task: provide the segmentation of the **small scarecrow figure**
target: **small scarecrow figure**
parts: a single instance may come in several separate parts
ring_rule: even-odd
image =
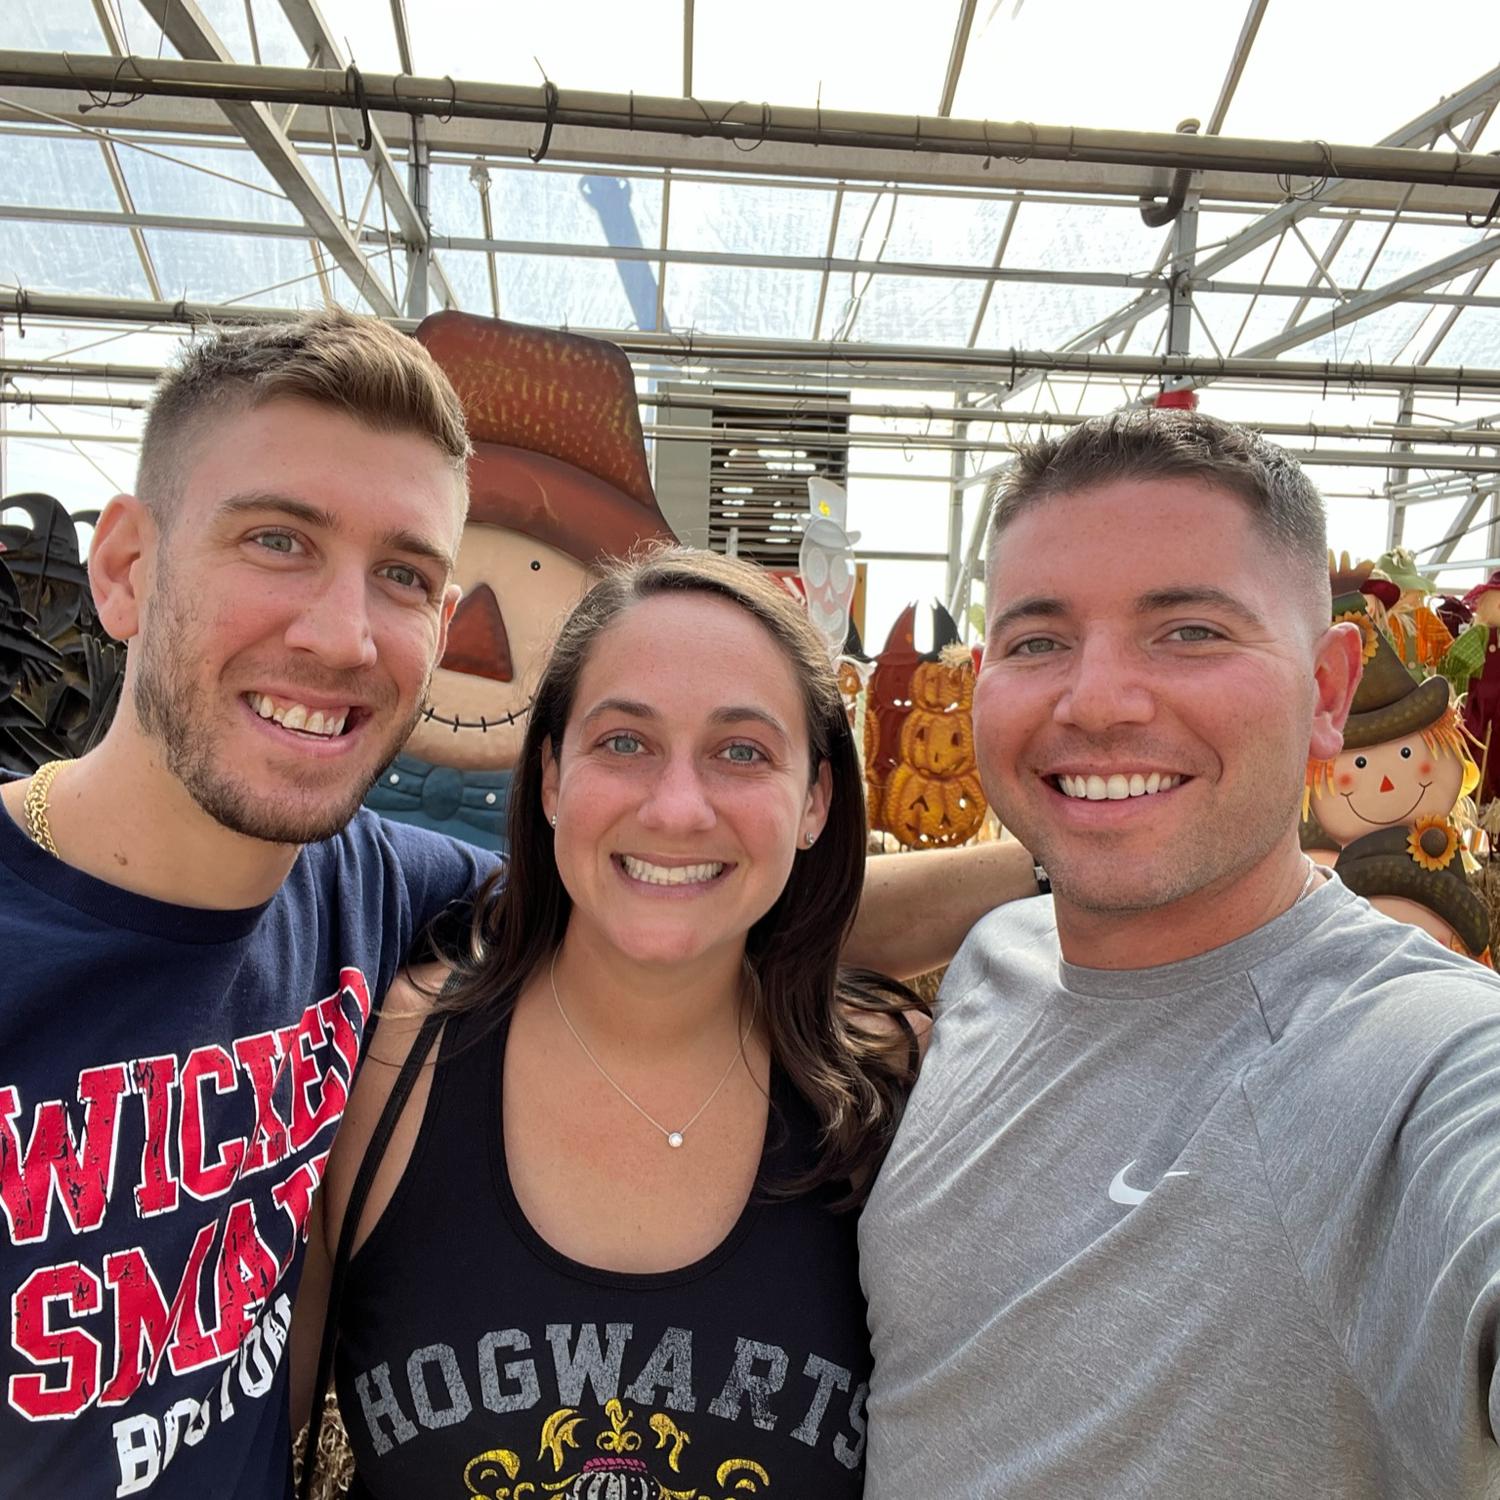
[[[1364,670],[1345,729],[1343,750],[1335,759],[1309,762],[1304,807],[1304,846],[1313,858],[1320,859],[1320,843],[1344,848],[1380,829],[1415,830],[1418,835],[1460,839],[1454,808],[1478,783],[1478,768],[1469,756],[1448,681],[1441,675],[1416,682],[1371,619],[1361,592],[1348,592],[1334,598],[1333,620],[1357,623],[1364,637]],[[1330,862],[1324,849],[1320,862]]]
[[[1334,869],[1345,885],[1390,917],[1422,928],[1451,950],[1493,968],[1490,946],[1490,920],[1486,904],[1465,880],[1457,831],[1432,824],[1418,828],[1392,827],[1364,835],[1348,845],[1339,856]]]
[[[1448,627],[1426,601],[1439,590],[1435,581],[1417,572],[1414,554],[1406,548],[1394,548],[1379,557],[1362,592],[1377,599],[1384,610],[1384,620],[1380,621],[1400,660],[1415,677],[1422,679],[1438,671],[1445,656],[1454,643]]]
[[[1464,595],[1462,604],[1472,612],[1473,624],[1465,630],[1449,655],[1450,660],[1461,657],[1468,685],[1463,708],[1463,723],[1476,743],[1486,748],[1483,754],[1484,773],[1478,799],[1484,805],[1500,794],[1500,750],[1493,727],[1500,716],[1500,589],[1500,571]]]

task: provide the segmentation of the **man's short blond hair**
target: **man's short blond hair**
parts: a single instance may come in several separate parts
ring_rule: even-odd
[[[471,451],[461,404],[445,374],[422,345],[377,319],[330,308],[289,320],[255,324],[216,334],[189,347],[158,384],[140,445],[137,492],[163,523],[169,522],[182,488],[185,453],[211,424],[278,398],[301,398],[342,412],[379,431],[409,432],[428,440],[447,457],[466,496],[466,467]]]

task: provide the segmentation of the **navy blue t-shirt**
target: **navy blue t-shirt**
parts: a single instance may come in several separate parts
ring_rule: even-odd
[[[362,811],[337,838],[304,848],[276,897],[253,910],[211,911],[166,904],[116,889],[46,854],[0,809],[0,1289],[7,1310],[0,1338],[0,1496],[284,1497],[290,1486],[285,1348],[310,1203],[346,1101],[369,1017],[422,928],[492,868],[485,853]]]

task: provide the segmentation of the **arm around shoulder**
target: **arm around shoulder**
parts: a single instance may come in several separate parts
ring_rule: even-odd
[[[1009,901],[1038,894],[1034,860],[1023,846],[1009,839],[949,849],[873,856],[867,861],[864,890],[854,927],[841,955],[846,963],[904,979],[948,964],[975,923],[992,909]]]

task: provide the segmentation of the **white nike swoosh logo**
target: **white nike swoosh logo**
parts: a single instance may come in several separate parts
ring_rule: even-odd
[[[1130,1185],[1126,1180],[1126,1175],[1136,1164],[1136,1159],[1131,1159],[1115,1176],[1109,1186],[1108,1195],[1111,1201],[1121,1205],[1133,1207],[1145,1201],[1152,1189],[1139,1189]],[[1163,1174],[1163,1181],[1168,1178],[1192,1175],[1185,1171],[1170,1171]]]

